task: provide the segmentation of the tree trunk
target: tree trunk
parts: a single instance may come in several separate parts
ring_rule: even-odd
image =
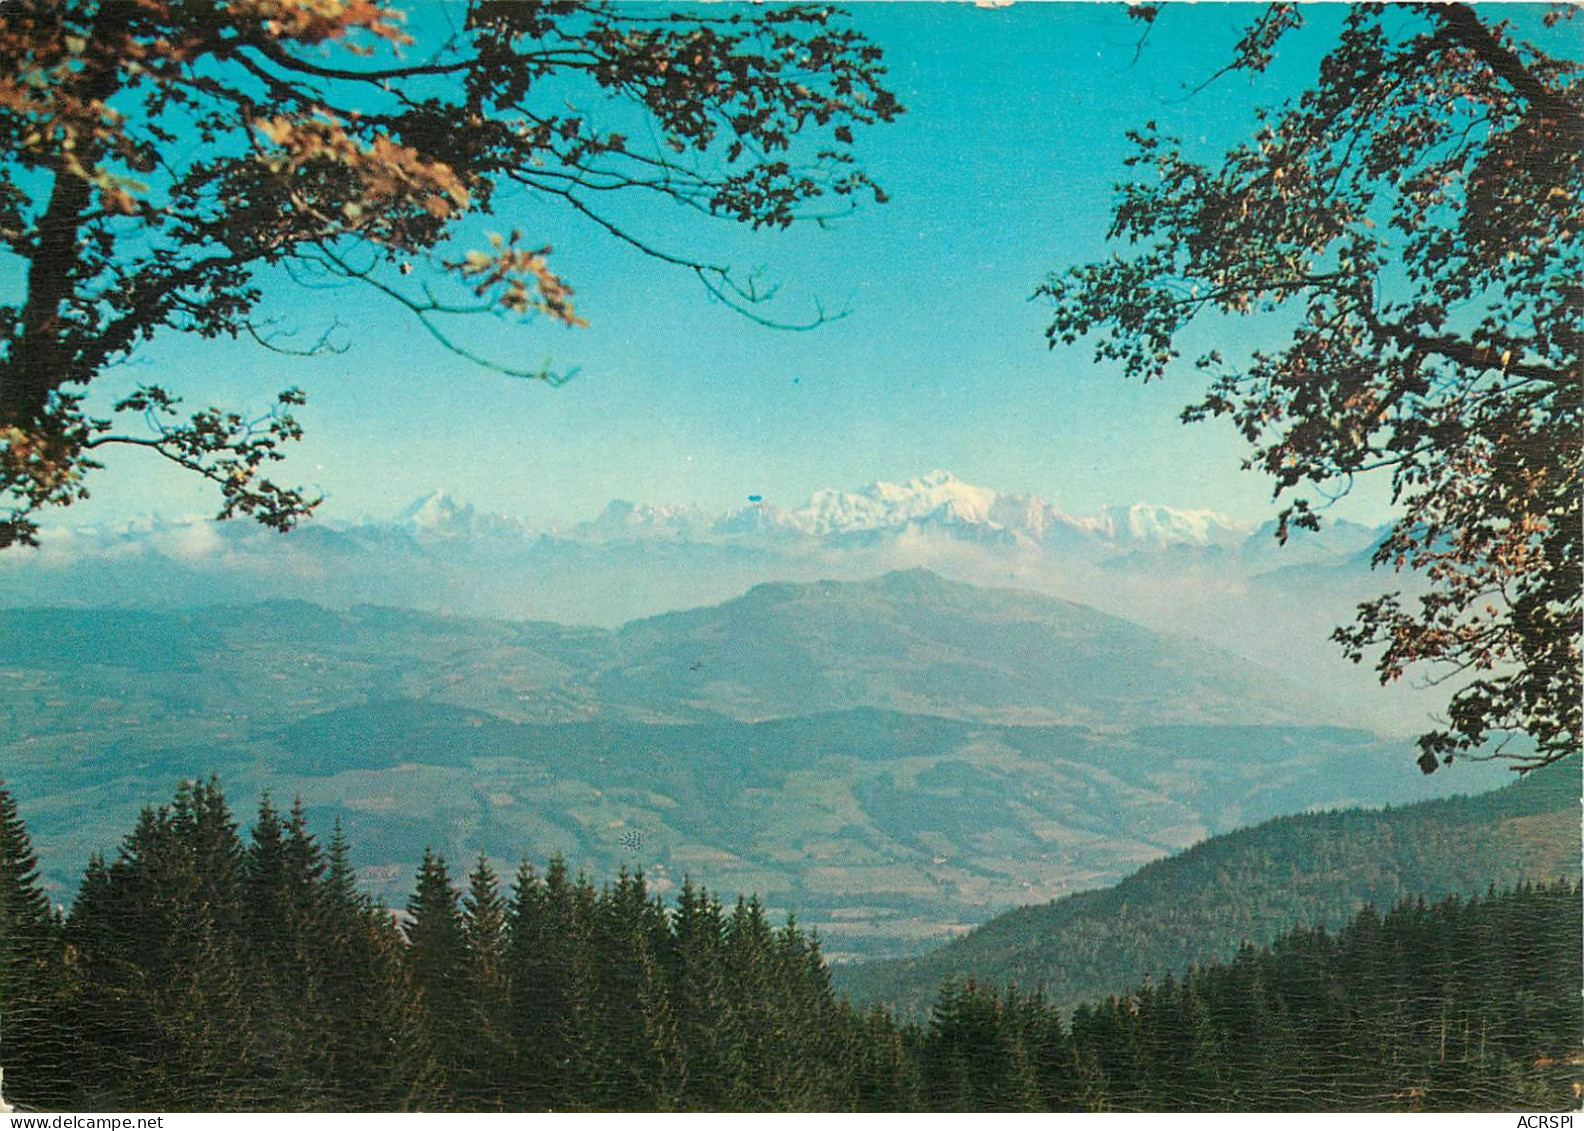
[[[0,425],[32,430],[42,421],[50,393],[61,385],[66,377],[61,306],[70,294],[78,259],[79,228],[92,197],[89,183],[65,169],[59,169],[31,256],[27,282],[27,297],[21,316],[21,333],[4,365],[0,370]]]
[[[62,306],[72,295],[80,260],[81,228],[92,203],[93,187],[78,173],[95,170],[104,149],[103,139],[85,130],[73,136],[73,164],[58,158],[53,163],[53,184],[49,202],[37,225],[37,234],[30,251],[25,300],[22,310],[20,333],[0,368],[0,425],[31,431],[44,421],[51,393],[73,376],[65,340]],[[64,98],[80,103],[79,122],[112,95],[120,85],[121,55],[137,6],[129,0],[104,0],[94,17],[84,69]]]

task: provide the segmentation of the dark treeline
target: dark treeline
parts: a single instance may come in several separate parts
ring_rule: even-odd
[[[428,855],[402,917],[358,891],[340,830],[321,846],[298,805],[283,815],[265,800],[245,838],[215,782],[180,787],[172,805],[145,812],[113,862],[91,861],[69,915],[48,907],[24,826],[10,797],[0,789],[0,1058],[9,1100],[31,1107],[112,1110],[692,1109],[697,1110],[1044,1110],[1501,1109],[1576,1106],[1580,1038],[1580,888],[1571,883],[1362,914],[1338,934],[1296,930],[1273,946],[1077,1010],[1069,1019],[1038,996],[946,985],[926,1026],[899,1025],[884,1010],[857,1011],[833,993],[817,941],[791,924],[774,928],[756,900],[724,905],[688,883],[668,907],[631,873],[599,888],[555,860],[541,875],[525,864],[505,886],[482,858],[464,880]]]

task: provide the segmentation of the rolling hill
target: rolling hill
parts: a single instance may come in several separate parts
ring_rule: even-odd
[[[1010,723],[1075,723],[1116,727],[1157,722],[1316,723],[1339,714],[1309,691],[1231,655],[1198,643],[1166,636],[1094,609],[1028,591],[978,588],[914,568],[864,582],[768,583],[724,604],[631,622],[616,634],[617,665],[597,676],[598,695],[607,701],[663,710],[685,706],[742,719],[781,717],[865,706],[905,712]]]
[[[323,819],[339,818],[360,847],[364,882],[392,898],[403,894],[426,844],[459,861],[487,851],[504,864],[559,853],[595,874],[643,865],[661,891],[687,874],[717,890],[755,892],[820,929],[834,958],[912,954],[1017,905],[1114,882],[1146,862],[1247,823],[1312,807],[1413,801],[1481,785],[1478,772],[1420,778],[1403,743],[1323,723],[1336,715],[1296,685],[1236,657],[1038,593],[974,588],[915,569],[857,583],[765,584],[721,605],[637,621],[617,631],[460,618],[367,607],[338,612],[295,601],[177,611],[6,610],[0,621],[0,770],[26,808],[51,882],[66,893],[87,859],[181,778],[219,772],[240,811],[264,788],[281,801],[299,793]]]
[[[9,728],[11,734],[57,729],[49,704],[81,696],[105,703],[150,691],[150,720],[182,715],[184,704],[246,717],[290,716],[374,701],[418,697],[479,709],[517,721],[561,722],[598,716],[673,720],[718,715],[750,720],[864,707],[1006,723],[1079,723],[1121,726],[1157,723],[1323,723],[1335,717],[1335,709],[1300,686],[1233,655],[1193,641],[1159,635],[1121,618],[1029,591],[978,588],[912,569],[861,582],[768,583],[719,605],[635,621],[616,631],[533,622],[493,621],[363,606],[339,612],[297,600],[176,611],[0,609],[0,673],[41,692],[42,703],[0,697],[0,710],[38,712]],[[88,704],[73,701],[68,725],[76,726]]]

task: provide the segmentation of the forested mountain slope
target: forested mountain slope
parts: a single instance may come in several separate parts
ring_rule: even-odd
[[[1321,1112],[1569,1110],[1577,1106],[1580,1084],[1581,908],[1578,882],[1560,881],[1465,899],[1406,900],[1380,912],[1370,905],[1332,932],[1319,928],[1288,931],[1266,948],[1242,946],[1233,960],[1138,984],[1126,993],[1077,1007],[1064,1030],[1057,1011],[1038,994],[999,993],[974,985],[944,987],[931,1012],[919,1053],[923,1107],[933,1110],[1067,1110],[1169,1112]]]
[[[836,984],[860,1002],[883,1002],[911,1015],[925,1008],[943,980],[973,976],[986,984],[1042,987],[1051,1000],[1068,1005],[1123,990],[1144,978],[1182,972],[1190,962],[1229,960],[1245,940],[1263,945],[1292,928],[1341,924],[1367,904],[1384,907],[1404,898],[1473,894],[1522,882],[1580,877],[1580,762],[1576,756],[1488,794],[1439,800],[1384,810],[1351,810],[1284,817],[1205,841],[1177,855],[1149,864],[1117,885],[1011,911],[941,948],[919,957],[835,968]]]

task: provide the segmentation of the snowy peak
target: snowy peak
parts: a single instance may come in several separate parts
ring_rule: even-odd
[[[525,527],[520,521],[496,514],[477,512],[472,504],[460,502],[444,490],[436,490],[412,503],[398,516],[397,526],[422,537],[448,539],[524,533]]]
[[[950,525],[989,524],[997,492],[965,483],[949,472],[937,470],[901,485],[878,481],[851,493],[827,489],[816,492],[805,506],[789,514],[791,522],[804,532],[817,537],[835,533],[882,530],[903,527],[913,523],[930,523]]]
[[[712,533],[719,536],[728,537],[760,535],[765,536],[795,536],[804,533],[785,510],[762,502],[758,502],[751,505],[727,512],[717,517],[710,527]]]
[[[888,504],[915,512],[934,513],[943,510],[965,521],[987,521],[989,511],[997,499],[996,491],[967,484],[948,471],[936,470],[921,477],[915,478],[900,486],[878,481],[863,491]]]
[[[470,531],[475,511],[471,504],[460,503],[444,490],[437,490],[413,502],[398,516],[398,522],[402,525],[428,533],[446,536]]]

